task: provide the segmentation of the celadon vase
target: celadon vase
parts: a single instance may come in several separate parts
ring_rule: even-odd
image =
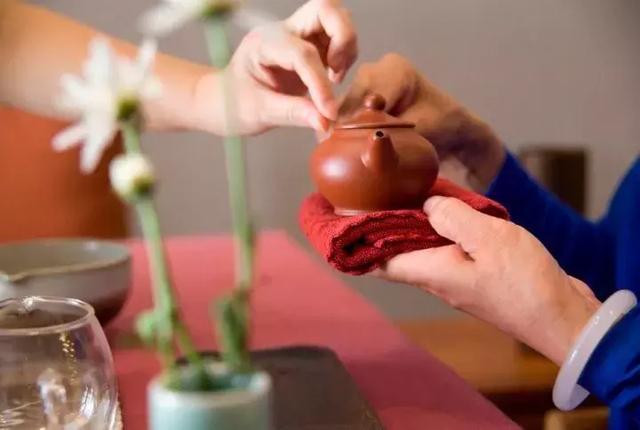
[[[247,377],[243,386],[208,392],[178,391],[168,388],[163,384],[160,376],[153,379],[148,387],[149,426],[150,430],[241,430],[272,430],[272,406],[271,402],[272,384],[270,376],[265,372],[255,372]],[[208,366],[208,370],[214,375],[223,375],[226,369],[222,364],[211,362]],[[189,368],[185,367],[181,372],[190,372]]]

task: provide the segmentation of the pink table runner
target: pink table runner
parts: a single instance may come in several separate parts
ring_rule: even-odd
[[[510,429],[518,427],[497,409],[444,365],[412,344],[377,310],[357,294],[332,276],[329,269],[314,261],[281,232],[263,234],[259,243],[259,286],[254,297],[255,321],[254,348],[299,344],[328,346],[338,354],[368,400],[378,413],[386,428],[390,430],[461,429]],[[211,299],[232,285],[232,245],[229,237],[209,237],[205,238],[177,238],[167,241],[175,280],[186,319],[200,348],[214,349],[212,327],[207,313]],[[148,275],[143,248],[140,243],[133,243],[134,271],[133,291],[122,313],[109,327],[107,332],[113,344],[125,430],[146,429],[146,384],[160,370],[153,352],[117,346],[118,334],[131,330],[135,314],[151,305]]]

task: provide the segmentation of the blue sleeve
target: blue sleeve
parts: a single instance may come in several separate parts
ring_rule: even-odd
[[[632,420],[640,425],[640,336],[640,306],[637,306],[628,313],[607,333],[590,358],[580,378],[579,384],[611,407],[622,412],[622,416],[617,418],[613,415],[611,419]]]
[[[507,154],[504,164],[488,191],[487,196],[503,204],[509,212],[513,221],[525,228],[537,237],[558,261],[565,271],[571,275],[580,279],[589,285],[600,299],[606,298],[614,291],[615,251],[614,237],[607,228],[607,220],[596,223],[587,220],[565,205],[528,175],[513,155]]]

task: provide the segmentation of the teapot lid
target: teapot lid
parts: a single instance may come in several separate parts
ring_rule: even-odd
[[[363,107],[356,111],[354,115],[347,120],[337,124],[336,129],[358,129],[381,128],[411,128],[416,127],[414,123],[401,120],[384,112],[386,101],[380,94],[370,94],[364,98]]]

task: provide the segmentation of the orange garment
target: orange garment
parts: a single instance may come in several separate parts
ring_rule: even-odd
[[[111,191],[108,178],[108,161],[119,151],[120,145],[112,145],[95,173],[91,175],[82,175],[79,170],[78,148],[62,153],[55,153],[51,146],[51,137],[65,125],[61,122],[45,119],[9,108],[0,106],[0,242],[45,237],[122,237],[126,235],[126,218],[124,206]]]

